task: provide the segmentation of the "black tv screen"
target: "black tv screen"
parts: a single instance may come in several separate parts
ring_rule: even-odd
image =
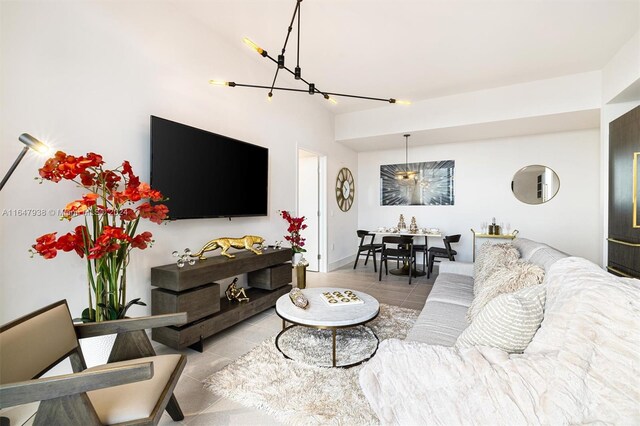
[[[151,115],[151,187],[162,192],[164,196],[170,198],[165,203],[169,209],[169,219],[253,216],[266,216],[268,212],[268,149]]]

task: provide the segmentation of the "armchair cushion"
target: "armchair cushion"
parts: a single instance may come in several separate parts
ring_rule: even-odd
[[[0,410],[0,417],[4,417],[9,419],[9,426],[21,426],[32,425],[37,411],[39,406],[40,402],[34,402],[26,404],[10,407]]]
[[[148,380],[86,392],[103,424],[111,424],[125,422],[145,418],[150,416],[168,382],[172,374],[176,369],[181,359],[181,354],[170,354],[136,359],[102,365],[90,368],[84,371],[94,371],[106,369],[116,366],[123,366],[152,361],[154,365],[154,376]]]

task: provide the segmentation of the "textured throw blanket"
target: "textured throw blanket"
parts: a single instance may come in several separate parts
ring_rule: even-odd
[[[554,263],[547,276],[547,301],[543,323],[523,355],[510,355],[493,348],[479,347],[462,350],[394,339],[383,341],[377,355],[360,372],[360,384],[369,402],[383,424],[424,425],[480,424],[503,425],[538,424],[578,424],[593,423],[640,425],[640,280],[616,278],[583,258],[566,258]]]

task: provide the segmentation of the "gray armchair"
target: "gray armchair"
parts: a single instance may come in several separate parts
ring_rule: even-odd
[[[186,313],[110,321],[101,323],[73,324],[67,303],[63,300],[0,327],[0,409],[40,401],[34,421],[34,425],[102,425],[106,424],[153,425],[158,423],[165,408],[175,422],[184,418],[173,391],[186,363],[186,356],[178,354],[157,356],[143,329],[186,323]],[[117,336],[107,364],[87,369],[78,339],[115,333]],[[43,374],[68,357],[74,373],[41,379]]]

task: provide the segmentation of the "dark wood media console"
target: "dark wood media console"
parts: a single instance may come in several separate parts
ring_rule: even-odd
[[[214,256],[190,266],[179,269],[175,263],[151,268],[151,285],[159,288],[152,289],[152,314],[187,312],[188,323],[179,327],[174,326],[152,329],[152,339],[176,349],[188,347],[201,351],[203,340],[243,320],[274,306],[277,299],[291,290],[291,263],[292,253],[290,249],[269,249],[263,251],[261,256],[247,251],[237,252],[235,259],[229,259],[223,256]],[[250,302],[230,302],[224,297],[220,298],[220,285],[213,281],[239,275],[248,272],[248,285],[252,286],[253,279],[257,288],[246,289]]]

